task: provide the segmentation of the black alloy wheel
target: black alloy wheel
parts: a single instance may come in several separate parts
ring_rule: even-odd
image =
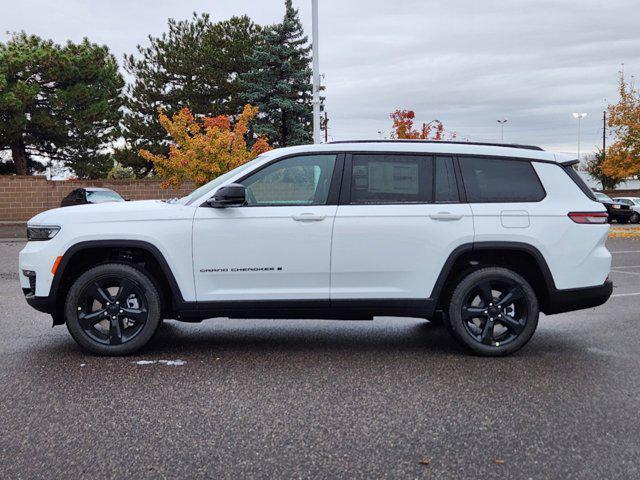
[[[511,270],[495,267],[490,267],[473,272],[463,279],[453,293],[449,308],[449,327],[455,338],[477,354],[492,356],[506,355],[522,347],[531,337],[537,325],[539,312],[537,299],[534,291],[525,279]]]
[[[111,355],[117,355],[130,353],[142,347],[153,336],[160,322],[160,299],[154,283],[144,272],[125,264],[104,264],[89,270],[80,276],[72,286],[67,297],[65,312],[67,326],[74,339],[83,347],[95,353]]]
[[[519,285],[501,280],[491,280],[487,279],[479,283],[466,297],[462,310],[462,317],[465,328],[470,335],[482,344],[497,346],[504,345],[516,339],[524,329],[527,319],[527,301]]]
[[[80,295],[77,307],[78,320],[84,333],[98,343],[110,345],[118,345],[131,340],[142,331],[148,317],[146,299],[141,287],[133,281],[127,278],[103,277],[96,280],[85,287]]]

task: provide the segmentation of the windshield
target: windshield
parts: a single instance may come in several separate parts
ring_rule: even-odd
[[[181,204],[190,205],[196,200],[219,186],[234,176],[253,165],[264,158],[264,154],[252,160],[224,174],[217,177],[210,182],[203,185],[192,192],[188,195],[179,200]]]
[[[86,196],[87,202],[92,203],[118,202],[123,202],[124,200],[119,194],[113,191],[109,190],[86,190]]]
[[[605,201],[612,202],[611,198],[604,194],[603,193],[595,192],[596,198],[600,201]]]

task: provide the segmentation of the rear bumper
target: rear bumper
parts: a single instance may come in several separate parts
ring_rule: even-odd
[[[548,306],[544,313],[549,314],[553,314],[595,307],[603,304],[608,300],[612,293],[613,289],[613,284],[610,280],[606,280],[602,285],[591,287],[573,289],[557,290],[550,294]]]

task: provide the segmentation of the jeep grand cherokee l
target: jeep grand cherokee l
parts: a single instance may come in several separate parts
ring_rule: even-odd
[[[539,312],[550,314],[602,305],[613,290],[608,278],[611,256],[604,244],[608,233],[607,212],[571,167],[578,161],[533,147],[448,142],[366,141],[291,147],[267,152],[175,201],[140,201],[67,207],[43,212],[28,221],[28,243],[19,255],[20,281],[27,300],[35,309],[52,314],[54,325],[65,324],[73,337],[84,348],[97,354],[118,355],[137,351],[152,338],[163,318],[192,322],[214,317],[247,318],[310,318],[364,320],[379,316],[441,318],[457,341],[475,354],[494,356],[509,354],[524,346],[536,330]]]

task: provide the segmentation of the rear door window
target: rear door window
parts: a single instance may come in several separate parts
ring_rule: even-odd
[[[351,204],[409,203],[428,203],[432,201],[433,167],[431,156],[415,155],[381,154],[353,154],[351,163],[350,202]]]
[[[488,203],[537,202],[543,199],[546,194],[530,161],[518,160],[511,160],[492,157],[460,157],[460,163],[467,199],[471,203]]]

